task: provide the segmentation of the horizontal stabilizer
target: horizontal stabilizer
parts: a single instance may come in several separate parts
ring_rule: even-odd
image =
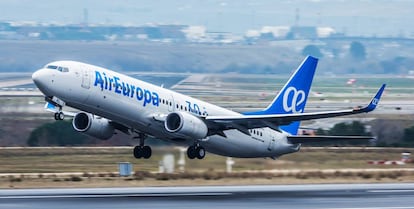
[[[386,85],[384,83],[372,99],[369,104],[364,107],[358,107],[350,109],[331,111],[318,112],[296,113],[272,114],[266,114],[264,115],[260,114],[256,115],[254,114],[242,115],[220,116],[207,116],[205,119],[206,121],[217,125],[218,124],[222,125],[223,129],[221,130],[230,129],[238,129],[238,127],[242,126],[248,129],[268,127],[278,131],[280,131],[279,127],[281,126],[288,125],[294,122],[301,121],[334,117],[351,115],[371,112],[376,108],[378,104]]]
[[[293,144],[305,143],[320,142],[336,141],[347,140],[374,140],[375,138],[376,137],[364,136],[288,136],[287,138],[290,143]]]

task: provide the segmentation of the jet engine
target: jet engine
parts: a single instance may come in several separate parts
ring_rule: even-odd
[[[197,117],[189,113],[185,112],[174,112],[167,115],[166,119],[164,124],[165,128],[168,132],[176,134],[179,137],[194,139],[202,139],[206,137],[207,137],[208,132],[208,128],[204,121]]]
[[[102,140],[106,140],[110,138],[114,133],[114,128],[109,122],[107,119],[95,116],[89,113],[81,112],[75,115],[73,119],[72,124],[75,130],[100,139]]]

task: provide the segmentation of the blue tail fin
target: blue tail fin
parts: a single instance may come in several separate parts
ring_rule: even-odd
[[[247,115],[257,115],[278,114],[299,113],[303,113],[313,79],[314,74],[317,66],[318,59],[311,56],[308,56],[297,69],[279,93],[274,99],[270,105],[262,111],[256,112],[244,113]],[[299,128],[300,122],[295,122],[289,125],[279,127],[283,130],[291,134],[296,135]]]

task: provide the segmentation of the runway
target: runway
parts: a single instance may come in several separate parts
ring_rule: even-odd
[[[82,188],[66,189],[6,189],[0,190],[0,208],[15,209],[31,208],[36,209],[58,209],[97,208],[101,209],[112,208],[134,209],[139,208],[195,208],[199,209],[208,208],[296,208],[325,208],[348,209],[403,209],[414,208],[414,183],[409,183],[399,184],[332,184],[298,185],[254,186],[218,186],[184,187],[150,187],[128,188],[100,188],[86,189]]]

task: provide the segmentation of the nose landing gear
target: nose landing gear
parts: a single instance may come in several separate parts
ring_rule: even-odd
[[[64,120],[65,116],[63,112],[59,111],[59,112],[54,113],[54,119],[57,120]]]
[[[62,111],[63,107],[65,106],[65,102],[64,101],[60,99],[55,96],[51,97],[45,97],[45,101],[47,102],[45,108],[48,109],[50,108],[50,110],[55,111],[56,111],[54,114],[54,119],[58,121],[59,120],[64,120],[65,116],[65,115]],[[55,109],[58,108],[58,110]]]

